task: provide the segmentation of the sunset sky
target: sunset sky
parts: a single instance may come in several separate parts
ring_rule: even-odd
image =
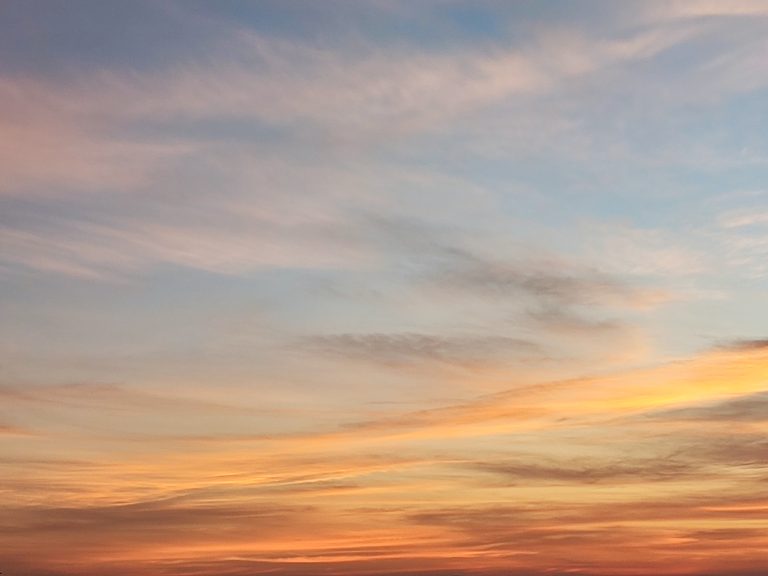
[[[0,572],[13,576],[765,576],[768,565],[768,0],[466,0],[0,0]]]

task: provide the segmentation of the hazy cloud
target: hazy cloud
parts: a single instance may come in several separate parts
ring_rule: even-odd
[[[513,2],[423,0],[217,2],[56,0],[40,3],[6,0],[0,10],[0,361],[6,378],[0,388],[0,571],[31,576],[308,576],[328,576],[756,575],[767,564],[768,446],[765,436],[767,339],[721,340],[728,334],[754,335],[767,299],[761,279],[768,251],[764,186],[768,147],[763,121],[768,83],[768,8],[753,0]],[[722,345],[697,354],[703,337]]]
[[[761,392],[754,394],[737,397],[720,402],[668,411],[656,415],[657,418],[702,421],[751,422],[768,421],[768,392]]]
[[[353,359],[388,365],[411,365],[423,362],[436,362],[440,364],[469,367],[490,362],[502,362],[506,359],[515,358],[540,356],[542,352],[540,346],[533,342],[521,339],[501,336],[451,336],[410,333],[397,333],[395,334],[334,334],[313,336],[306,339],[303,344],[311,350]]]
[[[454,266],[443,271],[435,278],[435,282],[449,290],[459,290],[483,294],[490,296],[511,298],[525,296],[555,306],[595,305],[600,306],[641,307],[654,306],[667,298],[663,291],[638,288],[596,270],[580,269],[565,262],[496,262],[472,256],[464,256],[456,260]]]
[[[724,343],[721,346],[722,349],[736,351],[759,351],[768,348],[768,339],[742,339]]]
[[[689,462],[663,458],[640,461],[624,460],[612,463],[596,462],[528,462],[524,460],[516,462],[482,462],[470,464],[474,469],[495,475],[512,483],[535,482],[558,484],[614,484],[641,483],[663,481],[677,481],[696,476],[700,471],[697,467]]]

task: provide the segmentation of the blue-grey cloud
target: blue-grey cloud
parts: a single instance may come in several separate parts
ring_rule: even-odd
[[[541,358],[542,352],[541,346],[534,342],[517,338],[501,336],[459,336],[411,333],[379,333],[357,334],[348,333],[308,336],[302,343],[307,349],[346,358],[388,365],[412,365],[424,362],[435,362],[447,365],[463,366],[530,357]]]

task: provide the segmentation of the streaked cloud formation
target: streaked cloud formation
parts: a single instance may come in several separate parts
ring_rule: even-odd
[[[7,2],[0,6],[0,489],[0,570],[30,576],[210,575],[635,575],[756,576],[768,562],[768,439],[768,345],[760,311],[766,309],[766,91],[768,87],[768,4],[750,0],[536,3],[425,1],[100,2]]]

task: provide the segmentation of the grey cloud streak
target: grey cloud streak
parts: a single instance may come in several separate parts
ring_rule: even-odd
[[[502,336],[458,336],[412,333],[379,333],[357,334],[348,333],[311,336],[300,342],[309,350],[356,360],[360,360],[388,365],[405,365],[422,362],[435,362],[448,365],[465,366],[497,360],[507,357],[517,358],[529,356],[540,357],[542,353],[541,347],[536,343],[526,340]]]
[[[583,305],[643,307],[655,304],[664,299],[664,294],[656,291],[650,291],[629,285],[599,271],[587,269],[576,269],[564,263],[524,262],[516,263],[496,262],[475,257],[466,257],[458,261],[454,267],[439,272],[433,280],[451,290],[474,292],[496,297],[530,296],[553,306],[570,306]]]
[[[613,462],[563,462],[522,460],[509,462],[501,461],[472,463],[468,466],[475,470],[489,473],[513,484],[529,482],[573,485],[574,484],[623,484],[637,482],[676,481],[701,475],[701,467],[693,462],[663,458],[642,460],[621,460]]]
[[[708,422],[758,423],[768,421],[768,391],[728,399],[720,402],[665,411],[651,417],[670,420],[684,420]]]

